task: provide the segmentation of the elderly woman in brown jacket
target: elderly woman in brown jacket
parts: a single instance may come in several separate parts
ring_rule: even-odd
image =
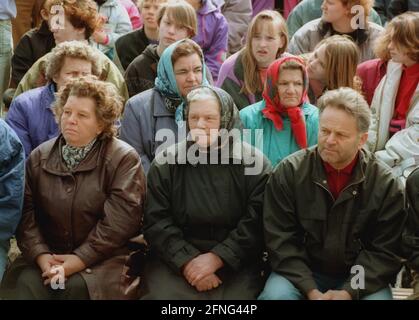
[[[122,103],[113,85],[91,78],[81,78],[69,82],[58,95],[54,108],[62,135],[46,142],[33,151],[27,162],[26,182],[23,215],[17,231],[17,240],[24,259],[18,259],[10,268],[6,281],[14,287],[12,298],[24,299],[124,299],[137,297],[135,284],[124,282],[124,268],[129,252],[127,246],[129,239],[139,233],[142,218],[145,189],[145,179],[139,156],[134,149],[127,144],[115,138],[115,121],[120,115]]]

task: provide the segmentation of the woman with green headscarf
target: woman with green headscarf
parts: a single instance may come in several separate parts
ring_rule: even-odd
[[[182,108],[185,97],[194,87],[207,84],[204,59],[201,48],[192,40],[185,39],[174,43],[164,50],[159,62],[157,70],[157,77],[155,83],[155,88],[145,91],[129,99],[125,107],[120,134],[120,138],[133,146],[140,155],[144,171],[148,172],[150,164],[159,150],[163,150],[168,146],[177,142],[179,134],[184,137],[186,132],[181,123],[179,129],[175,119],[175,112],[178,120],[182,121]]]
[[[250,145],[241,141],[241,130],[242,126],[237,108],[232,99],[223,89],[207,86],[201,86],[191,91],[187,96],[184,112],[188,134],[187,138],[159,153],[151,165],[148,176],[146,211],[144,217],[144,236],[150,247],[150,255],[142,278],[144,293],[143,299],[255,299],[263,286],[263,282],[260,275],[263,249],[262,210],[264,189],[271,167],[266,157]]]

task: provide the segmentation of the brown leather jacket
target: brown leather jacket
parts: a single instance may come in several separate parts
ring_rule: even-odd
[[[93,148],[73,173],[68,171],[62,159],[60,150],[64,140],[60,136],[41,145],[30,154],[27,165],[24,207],[21,221],[17,231],[18,244],[27,262],[34,262],[38,255],[49,252],[61,254],[75,253],[88,267],[81,273],[87,284],[91,299],[122,299],[135,297],[136,289],[127,294],[122,283],[124,265],[128,255],[127,243],[130,238],[138,234],[141,226],[145,193],[145,178],[139,157],[135,150],[127,144],[115,138],[97,141]]]

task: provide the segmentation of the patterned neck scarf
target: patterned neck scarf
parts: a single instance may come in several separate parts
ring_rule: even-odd
[[[303,111],[301,107],[303,103],[308,102],[307,90],[308,92],[308,76],[304,61],[301,58],[293,56],[289,56],[274,61],[268,68],[267,77],[262,95],[264,99],[266,106],[262,111],[263,115],[267,118],[273,121],[275,128],[280,132],[283,128],[283,124],[282,115],[287,115],[291,122],[291,129],[297,143],[300,148],[307,148],[307,139],[306,128]],[[303,71],[304,90],[300,101],[297,106],[285,107],[281,104],[278,94],[277,84],[281,65],[287,61],[294,61],[303,66],[304,73]]]
[[[180,99],[172,99],[165,97],[164,98],[165,105],[167,110],[173,113],[175,113],[178,107],[182,102],[182,100]]]
[[[87,155],[92,148],[95,142],[96,142],[96,138],[89,143],[85,146],[81,147],[76,147],[65,144],[62,148],[62,156],[65,163],[67,167],[70,171],[74,171],[74,170],[79,164]]]

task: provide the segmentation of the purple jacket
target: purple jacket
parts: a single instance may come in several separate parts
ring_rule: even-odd
[[[275,6],[275,0],[252,0],[253,13],[253,17],[263,10],[273,10]]]
[[[227,21],[217,6],[213,4],[211,0],[202,0],[202,6],[197,13],[198,23],[198,34],[192,39],[199,44],[203,51],[206,63],[211,72],[214,81],[217,79],[219,70],[225,59],[225,57],[228,47],[228,25]]]
[[[9,125],[16,133],[24,146],[26,159],[29,156],[32,150],[42,143],[59,135],[59,130],[50,106],[55,100],[54,94],[55,90],[55,85],[51,84],[24,92],[14,99],[6,116],[6,121]]]
[[[239,110],[247,106],[255,103],[259,101],[253,94],[246,95],[246,94],[240,92],[244,84],[244,68],[242,62],[242,51],[240,51],[227,58],[220,69],[219,76],[217,81],[216,86],[221,88],[228,92],[232,97],[235,103]]]

